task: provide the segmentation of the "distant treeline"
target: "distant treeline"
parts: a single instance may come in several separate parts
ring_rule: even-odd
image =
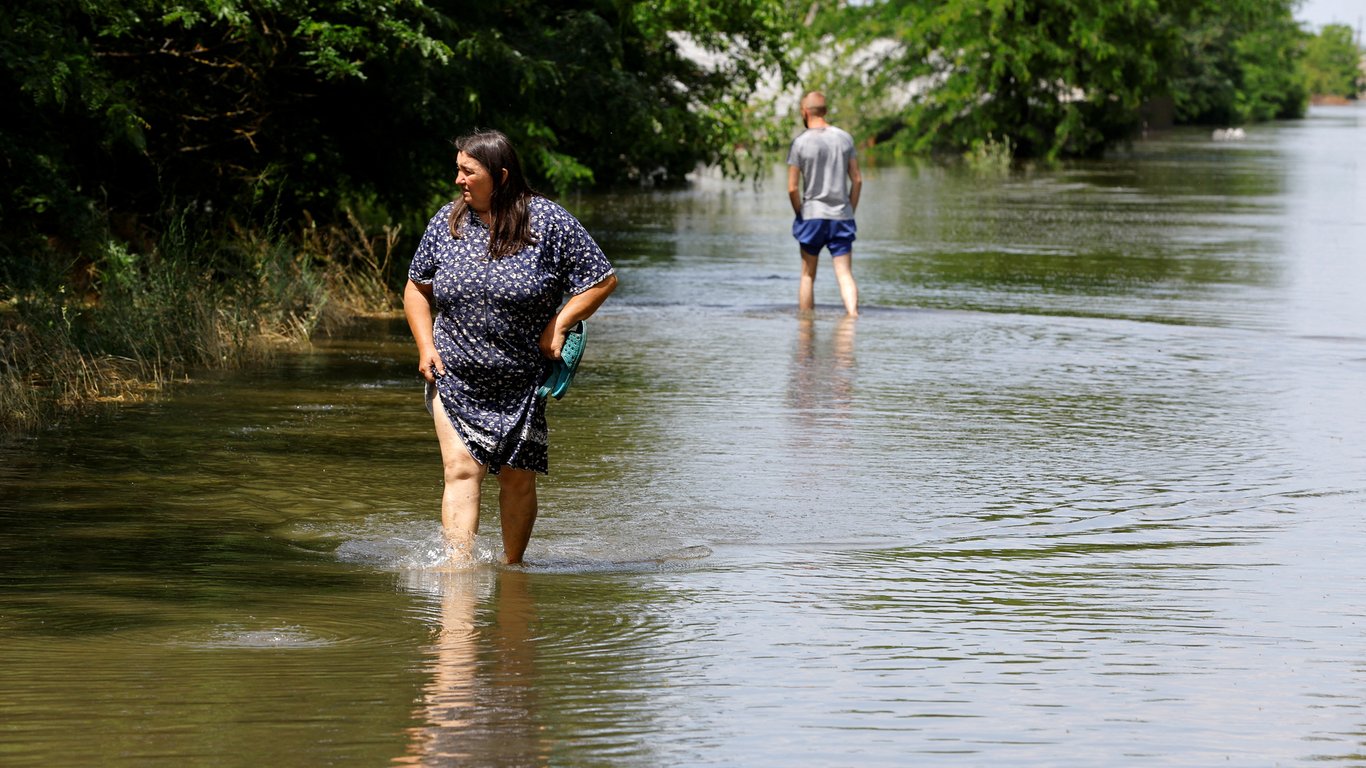
[[[1353,97],[1359,88],[1359,53],[1347,27],[1330,27],[1317,37],[1302,29],[1292,17],[1297,0],[897,0],[845,5],[837,0],[816,0],[809,4],[803,41],[813,67],[802,72],[807,81],[819,80],[852,104],[840,117],[863,135],[908,151],[967,150],[987,139],[1002,142],[1018,156],[1051,158],[1096,154],[1146,128],[1175,123],[1228,126],[1303,115],[1311,93],[1326,90]]]
[[[1100,152],[1164,111],[1177,121],[1226,124],[1302,115],[1311,86],[1343,89],[1341,77],[1311,80],[1311,68],[1340,68],[1342,40],[1310,37],[1292,21],[1293,0],[886,0],[854,4],[836,0],[8,0],[0,9],[0,133],[0,425],[29,425],[93,400],[127,398],[189,368],[257,359],[265,341],[304,339],[331,318],[385,306],[423,220],[452,189],[452,137],[475,127],[501,128],[516,141],[537,184],[551,193],[589,186],[675,183],[701,162],[742,174],[756,169],[791,138],[796,93],[813,86],[831,90],[838,122],[861,138],[910,151],[963,150],[989,142],[1009,155],[1056,157]]]

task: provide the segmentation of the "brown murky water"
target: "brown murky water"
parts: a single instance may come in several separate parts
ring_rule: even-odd
[[[1366,109],[1335,107],[1301,122],[1255,128],[1245,142],[1214,143],[1201,131],[1157,137],[1112,160],[992,179],[932,166],[870,168],[855,254],[865,316],[844,321],[827,264],[814,319],[794,313],[797,265],[783,189],[703,181],[689,191],[568,199],[617,262],[624,286],[591,324],[589,350],[573,394],[551,406],[552,468],[527,569],[496,567],[496,516],[485,516],[484,566],[458,573],[437,572],[439,462],[403,322],[375,323],[260,372],[194,381],[170,400],[0,448],[0,765],[389,765],[571,766],[1012,765],[1285,765],[1366,760],[1366,567],[1360,554],[1366,506]]]

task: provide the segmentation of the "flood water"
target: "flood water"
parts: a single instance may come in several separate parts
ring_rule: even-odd
[[[623,286],[590,324],[584,366],[569,397],[551,404],[552,475],[541,482],[541,515],[525,569],[499,567],[495,483],[489,486],[477,568],[442,573],[438,542],[439,458],[402,319],[368,322],[260,371],[198,377],[162,401],[0,447],[0,764],[7,766],[313,765],[632,766],[1252,766],[1366,763],[1366,108],[1317,108],[1306,121],[1254,127],[1245,141],[1217,143],[1203,130],[1157,136],[1105,161],[992,177],[931,164],[868,168],[855,255],[864,316],[845,321],[828,262],[818,277],[815,317],[795,313],[798,262],[780,168],[761,186],[703,179],[686,191],[567,199],[616,262]]]

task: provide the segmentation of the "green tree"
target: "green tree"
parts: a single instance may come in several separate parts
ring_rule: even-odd
[[[1175,103],[1177,122],[1230,125],[1303,115],[1309,97],[1301,63],[1304,34],[1293,19],[1294,0],[1241,0],[1227,3],[1196,3],[1183,7],[1180,18],[1180,37],[1176,56],[1169,64],[1166,86]]]
[[[1352,29],[1348,25],[1332,24],[1326,26],[1316,35],[1310,38],[1306,47],[1305,65],[1308,73],[1308,87],[1313,94],[1355,98],[1362,89],[1362,75],[1361,70],[1362,52],[1354,42]]]
[[[723,161],[743,130],[743,103],[762,73],[783,69],[781,0],[488,0],[24,0],[13,0],[0,9],[0,95],[6,99],[0,130],[6,177],[15,181],[0,191],[0,267],[13,279],[35,247],[108,235],[141,245],[188,205],[232,214],[253,227],[273,215],[292,226],[306,211],[317,222],[339,221],[346,207],[363,204],[411,221],[425,214],[434,194],[450,192],[452,136],[476,127],[501,128],[520,145],[533,175],[550,188],[679,178],[698,162]],[[705,67],[682,52],[685,41],[717,54],[718,65]]]
[[[503,129],[518,143],[536,184],[552,192],[586,184],[645,183],[678,179],[700,161],[738,165],[732,150],[748,138],[747,98],[764,74],[790,72],[784,58],[783,0],[8,0],[0,9],[0,164],[0,425],[43,423],[42,401],[68,403],[110,395],[110,385],[171,375],[187,366],[230,364],[253,356],[261,339],[302,338],[324,323],[340,297],[364,308],[384,304],[389,260],[377,254],[370,230],[397,222],[413,238],[440,197],[453,194],[452,137],[478,127]],[[383,247],[410,251],[387,225]]]
[[[79,241],[112,235],[141,246],[156,239],[158,229],[187,204],[239,212],[278,206],[287,213],[309,208],[325,216],[349,195],[380,194],[402,200],[397,178],[413,171],[406,147],[435,148],[434,138],[417,132],[408,142],[393,141],[390,131],[421,109],[423,78],[398,79],[398,72],[419,73],[454,59],[450,46],[426,31],[441,25],[441,16],[419,2],[340,0],[315,11],[312,4],[285,0],[177,2],[149,0],[21,0],[6,5],[1,18],[0,87],[12,107],[0,121],[7,168],[21,183],[0,192],[0,221],[9,243],[24,242],[23,235],[68,243],[66,250],[91,250]],[[387,125],[375,110],[390,111]]]

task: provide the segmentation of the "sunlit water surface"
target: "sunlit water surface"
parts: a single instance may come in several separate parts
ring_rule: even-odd
[[[813,319],[794,313],[798,264],[780,170],[761,187],[704,179],[687,191],[566,199],[617,262],[623,286],[591,325],[584,367],[569,398],[551,405],[552,475],[541,483],[542,515],[525,570],[499,568],[494,495],[488,495],[478,568],[442,573],[437,518],[440,464],[402,320],[369,323],[260,371],[197,378],[164,401],[0,446],[0,765],[385,765],[575,766],[1276,765],[1366,762],[1366,188],[1366,109],[1319,109],[1305,122],[1255,127],[1245,142],[1213,143],[1203,131],[1155,137],[1108,161],[988,178],[934,165],[868,168],[855,260],[865,315],[845,321],[827,263]]]

